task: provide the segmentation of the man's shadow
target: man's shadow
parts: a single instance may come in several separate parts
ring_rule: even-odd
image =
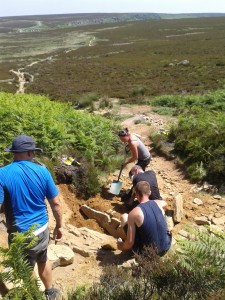
[[[111,265],[121,265],[125,262],[133,258],[134,258],[134,252],[133,254],[132,250],[124,251],[119,253],[115,253],[117,252],[112,250],[99,249],[97,252],[96,259],[101,262],[98,264],[103,267]]]
[[[103,187],[101,191],[101,197],[107,200],[108,200],[112,201],[114,197],[117,197],[119,201],[120,202],[116,203],[118,202],[112,203],[112,206],[114,206],[114,210],[117,212],[122,213],[127,213],[128,211],[126,207],[122,201],[121,200],[121,196],[123,192],[124,194],[124,191],[122,190],[119,195],[115,195],[109,192],[108,188],[104,187]]]

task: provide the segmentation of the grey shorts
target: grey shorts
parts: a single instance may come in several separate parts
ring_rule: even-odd
[[[47,227],[43,232],[36,236],[37,240],[34,245],[30,248],[26,250],[25,255],[26,253],[26,257],[31,266],[34,266],[36,262],[43,262],[43,263],[47,261],[47,249],[49,242],[49,230]]]

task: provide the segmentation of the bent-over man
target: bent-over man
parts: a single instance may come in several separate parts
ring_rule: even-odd
[[[129,172],[129,176],[133,184],[131,190],[126,194],[122,200],[124,201],[129,208],[134,208],[135,206],[134,200],[135,198],[135,187],[139,181],[145,181],[149,183],[151,192],[149,198],[151,200],[162,200],[158,186],[158,184],[155,172],[153,170],[143,171],[143,170],[140,166],[136,165],[134,165]]]

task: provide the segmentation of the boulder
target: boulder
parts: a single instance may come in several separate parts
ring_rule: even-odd
[[[74,259],[74,252],[69,247],[64,245],[60,245],[50,244],[48,248],[48,257],[50,261],[52,264],[52,269],[53,269],[58,266],[64,266],[72,264]]]

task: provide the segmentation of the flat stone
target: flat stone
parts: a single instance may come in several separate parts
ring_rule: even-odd
[[[217,217],[212,218],[212,223],[215,225],[224,225],[225,223],[225,217],[223,216],[224,217],[216,218]]]
[[[201,199],[197,198],[196,197],[193,201],[193,203],[194,203],[200,206],[201,204],[202,206],[203,202]]]
[[[50,261],[52,264],[52,269],[53,269],[58,266],[64,266],[72,264],[74,259],[74,252],[69,247],[64,245],[60,245],[50,244],[48,247],[48,257]]]
[[[197,225],[210,225],[211,224],[207,217],[205,216],[199,216],[201,217],[196,217],[194,220]]]

